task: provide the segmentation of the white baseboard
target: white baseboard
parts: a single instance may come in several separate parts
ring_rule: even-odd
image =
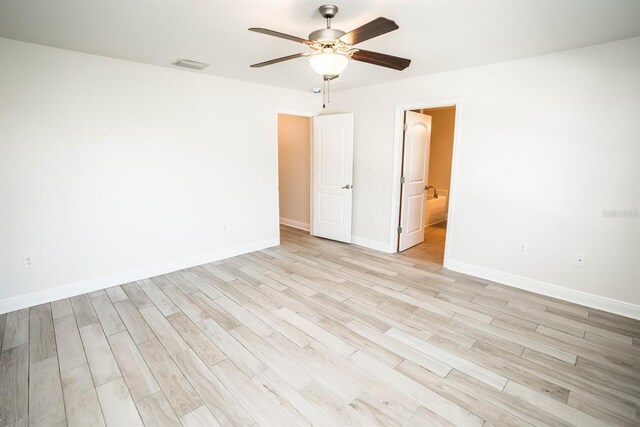
[[[0,300],[0,314],[9,312],[94,291],[168,273],[224,259],[243,254],[279,245],[279,238],[272,238],[199,255],[188,258],[177,260],[102,277],[78,282],[50,289]]]
[[[352,235],[352,243],[356,245],[364,247],[386,253],[393,253],[393,251],[390,251],[388,242],[383,242],[377,241],[359,236]]]
[[[640,320],[640,306],[609,298],[567,288],[501,271],[496,270],[459,261],[450,259],[445,260],[444,267],[451,270],[521,289],[556,298],[570,302],[605,311]]]
[[[280,217],[280,224],[286,225],[295,228],[305,231],[310,231],[310,224],[297,221],[285,218]]]

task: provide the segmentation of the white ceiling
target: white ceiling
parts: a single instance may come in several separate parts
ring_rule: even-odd
[[[322,84],[320,78],[311,71],[307,59],[303,58],[258,69],[250,69],[249,64],[304,51],[305,47],[289,41],[247,31],[250,26],[263,27],[307,38],[310,31],[323,27],[325,21],[316,11],[323,1],[192,0],[0,0],[0,36],[45,45],[156,65],[167,66],[180,57],[212,64],[201,72],[307,91]],[[380,16],[395,20],[401,29],[360,44],[361,48],[409,58],[413,61],[409,69],[400,72],[353,61],[331,89],[339,90],[504,61],[632,37],[640,36],[640,0],[365,0],[336,0],[339,10],[332,27],[348,31]]]

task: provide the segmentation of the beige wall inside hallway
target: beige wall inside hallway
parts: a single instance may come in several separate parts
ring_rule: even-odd
[[[447,191],[447,195],[449,194],[453,151],[453,143],[455,123],[455,106],[449,107],[426,109],[422,109],[420,113],[432,116],[432,130],[430,148],[429,162],[428,185],[432,185],[438,190],[442,189]]]
[[[280,221],[284,224],[309,230],[310,218],[310,175],[311,117],[278,114],[278,152]]]

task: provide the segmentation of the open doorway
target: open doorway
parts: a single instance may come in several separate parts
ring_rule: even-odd
[[[439,264],[444,264],[448,219],[456,112],[456,105],[431,108],[418,108],[405,111],[402,157],[398,238],[398,250],[404,254]]]
[[[310,231],[311,217],[311,123],[312,118],[307,115],[277,113],[278,168],[279,220],[280,224],[296,228],[308,232]]]

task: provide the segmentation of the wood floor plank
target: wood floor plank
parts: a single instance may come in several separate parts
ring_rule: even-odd
[[[616,401],[611,399],[605,399],[601,397],[596,397],[590,394],[577,391],[572,391],[569,396],[567,404],[572,407],[580,411],[590,415],[611,425],[630,426],[637,425],[638,421],[637,411],[637,407],[633,406],[620,404]]]
[[[37,426],[54,425],[64,425],[66,418],[65,408],[64,404],[61,381],[57,358],[55,355],[47,359],[31,363],[29,377],[29,425]]]
[[[513,415],[517,419],[521,419],[528,425],[539,426],[568,426],[570,425],[548,413],[541,411],[535,406],[518,399],[508,394],[490,387],[459,371],[453,370],[447,379],[450,383],[474,397],[479,405],[487,405],[487,408],[496,407],[504,411]],[[513,424],[521,424],[514,420]]]
[[[233,396],[244,408],[257,423],[263,425],[293,425],[292,420],[285,415],[252,381],[237,367],[229,360],[225,360],[214,366],[211,369],[215,375]]]
[[[507,378],[455,354],[442,349],[437,346],[425,341],[419,339],[396,328],[391,328],[385,334],[433,358],[473,377],[501,391],[507,382]]]
[[[199,329],[197,325],[190,320],[184,313],[177,313],[166,317],[172,325],[187,343],[205,363],[208,366],[212,366],[226,358],[225,354]]]
[[[515,382],[509,381],[505,387],[504,392],[516,397],[553,415],[573,425],[584,426],[606,426],[606,423],[578,410],[549,398]]]
[[[255,422],[253,419],[242,407],[235,398],[231,396],[226,388],[220,381],[198,357],[192,350],[187,350],[176,355],[175,358],[176,363],[180,368],[213,415],[219,424],[232,426],[251,425]]]
[[[454,427],[454,425],[443,418],[423,407],[420,407],[404,425],[404,427],[421,427],[425,426],[444,427]],[[482,427],[491,427],[486,422]]]
[[[51,358],[57,354],[56,348],[55,335],[50,305],[46,304],[42,309],[30,311],[29,331],[30,341],[30,364],[42,361]]]
[[[114,303],[128,299],[126,294],[121,287],[122,286],[115,286],[104,290],[109,297],[113,304]]]
[[[245,326],[241,326],[229,332],[235,338],[246,348],[250,351],[271,370],[280,377],[297,390],[302,389],[313,380],[304,370],[299,368],[296,364],[291,362],[288,358],[277,351],[256,335]]]
[[[119,333],[109,336],[108,340],[116,360],[129,389],[132,397],[136,402],[142,399],[160,391],[160,389],[156,381],[135,344],[126,330]]]
[[[131,282],[132,283],[122,284],[122,289],[130,301],[139,309],[152,306],[154,305],[147,295],[141,290],[137,283]]]
[[[3,339],[2,351],[21,346],[29,342],[29,322],[30,318],[28,309],[23,311],[8,313],[5,322],[4,338]]]
[[[121,372],[99,323],[94,323],[80,328],[80,333],[85,350],[86,357],[89,365],[94,383],[96,387],[111,381],[121,376]]]
[[[103,416],[89,368],[87,364],[82,365],[68,370],[61,373],[61,379],[66,411],[67,422],[69,427],[96,426],[101,426],[105,425]]]
[[[88,295],[84,294],[70,298],[71,305],[72,305],[77,324],[79,328],[95,323],[99,321],[97,316],[94,310],[90,299]]]
[[[198,274],[198,270],[183,270],[177,273],[195,288],[197,288],[195,292],[200,291],[211,299],[215,299],[223,295],[223,294],[210,284]],[[187,294],[190,294],[194,292],[184,292]]]
[[[214,343],[219,348],[223,351],[227,358],[233,361],[244,373],[250,377],[257,375],[265,370],[266,366],[232,336],[219,325],[211,319],[207,319],[198,325],[203,331]]]
[[[69,299],[63,299],[61,300],[54,301],[50,303],[52,312],[52,317],[55,319],[68,316],[73,314],[73,309],[71,303]]]
[[[62,372],[82,365],[87,363],[83,346],[79,331],[77,326],[75,316],[72,314],[67,316],[54,319],[54,326],[60,370]]]
[[[273,396],[273,399],[278,402],[285,401],[290,405],[312,425],[319,426],[329,426],[332,424],[329,418],[319,409],[306,399],[272,371],[268,370],[257,376],[252,379],[266,393]]]
[[[238,322],[247,327],[260,337],[264,337],[273,333],[273,329],[266,324],[247,310],[230,299],[223,296],[215,300],[217,305],[223,309],[236,319]]]
[[[212,264],[206,264],[201,266],[201,267],[215,276],[219,279],[225,282],[227,282],[235,280],[235,277],[227,273],[216,266]]]
[[[453,423],[459,425],[474,425],[481,426],[484,421],[470,412],[462,408],[400,373],[375,360],[361,351],[358,351],[349,357],[357,364],[367,370],[373,375],[388,383],[409,396],[432,411]]]
[[[175,286],[173,286],[162,291],[176,304],[182,313],[186,314],[195,323],[205,320],[209,317],[203,310]]]
[[[282,318],[304,332],[311,337],[320,342],[328,346],[340,354],[347,356],[351,354],[357,350],[356,347],[333,335],[316,325],[312,322],[300,316],[293,311],[287,308],[283,308],[276,311],[275,313]]]
[[[132,427],[139,426],[144,426],[138,412],[123,378],[118,378],[95,388],[104,414],[107,426],[128,426]]]
[[[318,315],[309,319],[327,331],[351,344],[389,366],[394,367],[401,363],[404,359],[399,355],[377,343],[324,316]]]
[[[238,321],[220,307],[211,299],[201,292],[195,292],[189,296],[206,312],[209,317],[226,330],[229,330],[239,326],[240,324]]]
[[[261,306],[256,303],[248,303],[244,305],[245,309],[264,322],[275,331],[283,335],[299,346],[304,347],[314,340],[305,333],[280,317],[276,315],[272,312]]]
[[[165,273],[165,277],[178,289],[182,292],[187,295],[192,293],[198,291],[198,288],[191,284],[187,279],[177,272],[170,273],[166,274]]]
[[[167,352],[157,339],[154,339],[137,345],[139,349],[162,391],[166,397],[178,418],[183,416],[202,406],[203,402]]]
[[[492,325],[488,325],[484,323],[456,314],[454,318],[459,321],[482,331],[516,343],[525,347],[533,349],[540,352],[551,356],[570,364],[575,364],[577,356],[566,351],[561,350],[545,343],[528,337],[521,334],[515,333]]]
[[[114,307],[122,320],[135,343],[138,344],[148,341],[155,338],[155,336],[151,329],[135,306],[132,301],[126,299],[114,303]]]
[[[407,360],[409,360],[442,377],[446,377],[453,367],[426,354],[422,353],[399,341],[395,340],[387,335],[378,332],[358,322],[352,321],[347,323],[346,327],[386,349]]]
[[[14,346],[2,352],[0,359],[0,425],[8,425],[22,421],[26,423],[28,416],[28,404],[29,386],[28,382],[29,372],[29,351],[28,344],[24,344],[20,346]]]
[[[216,427],[220,425],[209,409],[204,405],[199,408],[186,415],[180,419],[183,426],[188,427]]]
[[[96,290],[98,291],[89,292],[88,295],[90,298],[91,299],[102,295],[106,295],[106,292],[103,290]]]
[[[136,402],[139,413],[145,425],[150,426],[179,427],[182,425],[176,416],[168,401],[162,392],[158,392]]]
[[[175,313],[180,311],[176,305],[163,293],[151,279],[146,279],[136,282],[154,304],[157,309],[165,316]]]
[[[95,311],[106,336],[127,330],[125,326],[109,298],[106,294],[102,294],[91,299]]]
[[[162,314],[159,309],[152,307],[148,307],[140,310],[141,314],[147,323],[151,328],[159,340],[171,355],[175,354],[188,348],[187,344],[169,322]]]

